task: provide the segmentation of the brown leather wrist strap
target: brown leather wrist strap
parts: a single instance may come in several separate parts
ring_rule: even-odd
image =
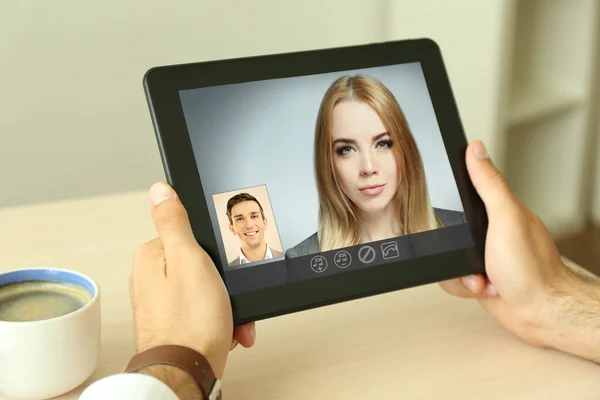
[[[132,357],[124,372],[128,373],[138,371],[144,368],[156,365],[169,365],[177,367],[186,372],[193,378],[202,393],[205,400],[221,399],[220,380],[216,378],[212,369],[206,358],[196,351],[186,347],[175,345],[165,345],[151,348],[140,353]]]

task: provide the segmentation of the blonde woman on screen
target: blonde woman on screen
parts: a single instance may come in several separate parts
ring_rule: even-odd
[[[316,124],[314,147],[316,179],[320,205],[318,232],[287,251],[286,256],[291,258],[390,238],[439,228],[465,222],[462,212],[438,209],[431,206],[425,177],[425,171],[419,151],[403,112],[393,94],[378,80],[362,75],[338,78],[328,89],[321,103]]]

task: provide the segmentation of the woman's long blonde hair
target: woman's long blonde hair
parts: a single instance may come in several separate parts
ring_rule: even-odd
[[[331,132],[333,110],[337,104],[347,101],[357,101],[366,103],[378,114],[394,143],[392,150],[398,163],[401,186],[391,201],[395,204],[396,216],[403,234],[409,234],[439,228],[442,224],[431,206],[426,183],[425,172],[420,153],[402,110],[392,93],[379,81],[373,78],[361,75],[350,77],[341,77],[332,84],[325,94],[320,106],[316,123],[314,150],[314,164],[320,205],[318,239],[320,252],[359,244],[361,236],[359,219],[356,207],[343,192],[334,171],[333,156],[333,148]]]

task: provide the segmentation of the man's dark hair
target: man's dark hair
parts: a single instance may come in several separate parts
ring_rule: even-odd
[[[233,225],[231,211],[234,206],[240,203],[247,201],[253,201],[257,203],[260,209],[261,215],[263,220],[265,219],[264,212],[262,206],[258,200],[253,196],[248,193],[239,193],[229,199],[227,203],[227,214],[230,224]]]

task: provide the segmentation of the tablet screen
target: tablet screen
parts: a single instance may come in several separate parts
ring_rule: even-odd
[[[222,264],[228,289],[232,295],[334,274],[346,274],[356,270],[470,247],[474,245],[420,62],[405,64],[181,90],[179,95]]]

